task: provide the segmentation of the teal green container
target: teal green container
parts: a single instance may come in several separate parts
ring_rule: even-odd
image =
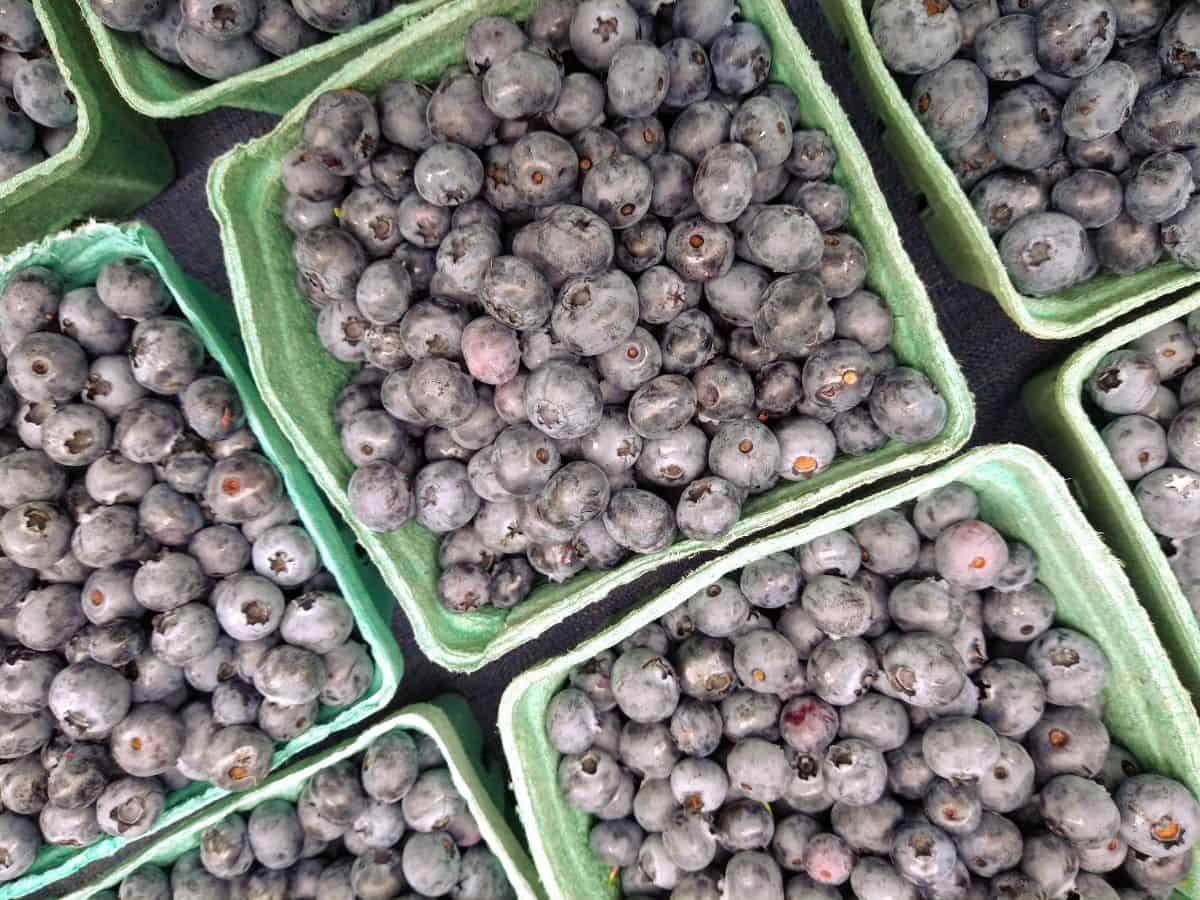
[[[1061,339],[1082,335],[1154,299],[1200,281],[1200,273],[1168,260],[1133,276],[1099,275],[1064,292],[1046,297],[1033,297],[1020,294],[1007,274],[995,244],[975,214],[954,173],[922,128],[873,41],[863,0],[819,0],[832,30],[847,44],[851,69],[883,128],[883,142],[896,159],[912,193],[928,205],[921,215],[933,244],[954,276],[993,295],[1007,315],[1024,331],[1038,338]]]
[[[255,379],[275,417],[339,512],[350,522],[411,622],[422,651],[437,664],[453,670],[472,671],[517,648],[614,589],[668,563],[725,547],[873,481],[945,459],[964,444],[974,427],[974,406],[965,382],[940,333],[928,296],[903,247],[867,158],[850,125],[779,0],[741,0],[743,15],[763,27],[775,50],[772,77],[788,85],[800,99],[800,122],[829,132],[840,157],[833,178],[848,191],[853,205],[849,229],[862,241],[871,259],[867,285],[888,302],[897,320],[893,347],[899,359],[927,372],[946,399],[950,414],[944,433],[926,445],[910,446],[894,442],[867,457],[843,459],[813,480],[781,487],[748,503],[741,521],[729,534],[713,542],[682,541],[662,552],[633,558],[611,572],[581,574],[562,585],[542,585],[511,613],[494,608],[460,615],[446,611],[436,599],[437,537],[415,523],[392,535],[375,534],[353,523],[345,491],[353,468],[341,448],[331,412],[334,399],[355,370],[326,354],[315,333],[315,313],[295,288],[296,271],[290,253],[292,238],[280,217],[284,193],[278,173],[280,160],[297,145],[307,100],[290,113],[271,134],[227,153],[214,164],[209,183],[210,202],[222,229],[227,267]],[[536,0],[457,0],[446,4],[338,73],[321,90],[352,86],[370,93],[397,77],[432,82],[446,66],[462,60],[462,37],[470,23],[483,16],[502,14],[521,20],[537,5]]]
[[[335,522],[299,459],[271,418],[249,375],[232,306],[181,272],[157,233],[145,224],[126,225],[93,224],[33,244],[0,261],[0,292],[14,273],[31,265],[45,266],[60,274],[69,289],[93,283],[102,266],[116,259],[142,259],[157,271],[175,299],[179,310],[195,328],[215,362],[240,393],[251,430],[256,434],[263,452],[278,469],[303,524],[317,546],[324,566],[335,578],[339,590],[352,607],[362,642],[369,646],[375,665],[375,676],[367,693],[355,704],[344,709],[322,708],[318,724],[301,736],[277,748],[271,765],[276,769],[306,749],[355,724],[385,707],[396,691],[402,668],[401,656],[389,629],[392,600],[374,572],[356,558],[349,534]],[[48,897],[47,886],[115,853],[130,841],[107,836],[86,849],[44,846],[33,868],[24,877],[0,886],[0,900],[19,897]],[[200,783],[168,795],[167,807],[149,834],[159,833],[226,795],[225,791]]]
[[[1040,457],[1023,446],[1003,445],[974,450],[932,472],[849,505],[811,523],[781,531],[738,548],[696,569],[680,582],[634,608],[565,655],[531,669],[513,681],[500,701],[500,729],[521,817],[526,827],[534,860],[550,895],[583,900],[616,900],[620,886],[609,884],[609,870],[592,855],[587,842],[591,819],[569,806],[558,789],[556,774],[559,756],[545,737],[544,722],[547,704],[577,666],[657,619],[712,582],[765,555],[792,550],[829,531],[848,528],[870,515],[913,501],[918,496],[950,482],[966,482],[980,495],[981,517],[1009,536],[1027,543],[1040,558],[1039,579],[1057,596],[1059,621],[1091,636],[1106,652],[1110,666],[1104,720],[1115,740],[1130,749],[1144,766],[1182,781],[1200,797],[1200,720],[1118,563],[1093,531],[1071,497],[1061,477]],[[1184,892],[1193,897],[1200,872],[1198,860]]]
[[[34,0],[34,7],[51,50],[66,83],[78,102],[77,133],[59,153],[0,184],[0,253],[8,253],[51,232],[92,216],[120,217],[143,205],[162,191],[175,175],[171,154],[154,124],[135,114],[122,101],[96,57],[96,53],[73,0]]]
[[[1200,307],[1200,292],[1192,292],[1182,299],[1113,330],[1080,348],[1058,367],[1039,374],[1024,389],[1025,404],[1055,463],[1071,478],[1082,507],[1120,559],[1193,698],[1200,703],[1200,625],[1179,585],[1156,536],[1145,522],[1130,487],[1119,472],[1083,404],[1083,386],[1105,354],[1125,346],[1156,327],[1184,317]]]
[[[85,900],[103,889],[115,890],[123,878],[146,864],[169,867],[177,858],[199,846],[202,831],[234,812],[247,813],[267,799],[281,798],[294,802],[307,782],[317,771],[363,752],[376,738],[398,729],[431,736],[443,754],[457,790],[464,796],[488,847],[498,857],[520,900],[545,900],[534,867],[510,823],[510,805],[503,770],[486,766],[482,755],[483,735],[465,699],[448,694],[429,703],[409,706],[367,726],[333,748],[318,752],[274,776],[254,791],[229,796],[177,830],[111,870],[86,887],[66,895],[67,900]]]
[[[373,45],[405,29],[411,22],[446,0],[409,0],[390,12],[341,35],[332,36],[318,44],[222,82],[212,82],[183,67],[167,64],[145,48],[139,34],[110,30],[89,7],[88,0],[54,0],[65,5],[78,3],[94,40],[100,60],[129,106],[155,119],[197,115],[224,105],[282,115],[337,70],[363,55]]]

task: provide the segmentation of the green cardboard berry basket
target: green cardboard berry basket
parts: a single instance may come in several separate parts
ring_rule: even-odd
[[[156,119],[197,115],[223,105],[282,115],[333,73],[365,53],[369,47],[407,27],[409,23],[446,0],[408,0],[386,14],[339,35],[333,35],[315,45],[223,81],[212,82],[183,67],[168,64],[145,48],[138,33],[119,32],[108,28],[90,8],[87,0],[52,0],[65,4],[78,3],[93,37],[99,57],[124,99],[135,109]]]
[[[1200,703],[1200,626],[1172,571],[1158,539],[1145,522],[1130,487],[1119,472],[1083,402],[1083,386],[1105,354],[1125,346],[1154,328],[1184,317],[1200,307],[1200,290],[1113,330],[1081,347],[1059,366],[1035,376],[1024,388],[1024,401],[1056,464],[1070,477],[1084,510],[1122,561],[1130,578],[1194,700]]]
[[[0,253],[11,252],[26,243],[92,215],[122,217],[157,196],[175,176],[172,157],[155,124],[137,115],[124,104],[96,57],[96,53],[73,0],[34,0],[34,7],[49,46],[66,83],[78,102],[77,133],[60,152],[0,184]]]
[[[828,131],[841,156],[833,177],[851,193],[852,211],[849,230],[859,237],[871,257],[867,284],[888,302],[897,320],[893,348],[901,360],[927,372],[946,399],[950,415],[942,435],[927,444],[912,447],[894,442],[866,457],[842,460],[812,480],[782,487],[748,503],[742,519],[729,534],[713,542],[682,541],[659,553],[637,557],[608,572],[582,574],[561,585],[542,585],[512,612],[490,609],[464,614],[449,613],[436,600],[437,537],[414,523],[391,535],[375,534],[353,523],[345,490],[353,468],[341,448],[331,412],[334,399],[355,368],[335,361],[322,347],[315,333],[315,312],[296,290],[291,237],[280,216],[284,192],[278,175],[280,160],[297,145],[307,100],[290,113],[272,133],[218,158],[209,179],[210,203],[221,227],[227,267],[255,378],[269,406],[322,487],[355,530],[409,618],[421,649],[436,663],[452,670],[473,670],[518,647],[573,612],[663,564],[731,544],[873,480],[945,459],[965,443],[974,425],[974,405],[962,375],[937,328],[936,317],[921,282],[906,254],[860,144],[779,0],[742,0],[743,13],[768,33],[775,49],[772,77],[788,85],[800,97],[802,123]],[[536,0],[457,0],[446,4],[337,74],[321,90],[352,86],[369,93],[397,77],[431,82],[446,66],[462,59],[462,37],[469,24],[482,16],[502,14],[522,19],[537,5]]]
[[[454,784],[466,800],[486,843],[501,863],[520,900],[544,900],[536,871],[514,829],[510,799],[502,766],[488,766],[483,759],[483,740],[480,728],[466,700],[456,695],[444,695],[429,703],[414,704],[361,728],[354,736],[329,749],[320,751],[279,773],[253,791],[230,796],[138,854],[118,865],[87,886],[65,895],[67,900],[85,900],[103,889],[114,890],[126,876],[146,864],[167,867],[184,854],[199,847],[202,831],[234,812],[246,814],[268,799],[281,798],[294,802],[307,782],[319,770],[362,753],[376,738],[396,730],[420,733],[433,739],[442,752]]]
[[[1043,459],[1026,447],[1000,444],[971,451],[934,471],[851,504],[816,521],[749,543],[695,570],[677,584],[638,605],[568,653],[525,672],[511,683],[500,700],[500,729],[521,817],[525,821],[535,862],[550,895],[590,900],[619,897],[619,885],[609,885],[609,870],[591,854],[587,840],[591,819],[569,806],[557,787],[558,754],[545,737],[544,718],[547,705],[574,668],[654,621],[715,580],[769,554],[790,551],[820,535],[851,526],[866,517],[909,502],[931,490],[955,480],[970,485],[980,497],[981,516],[1008,536],[1025,541],[1040,557],[1040,579],[1058,598],[1058,621],[1092,636],[1108,655],[1109,671],[1104,719],[1115,740],[1132,751],[1144,767],[1179,779],[1200,797],[1200,721],[1119,564],[1090,527],[1060,477]],[[1199,860],[1189,878],[1188,895],[1194,894],[1200,871]]]
[[[69,288],[93,283],[100,269],[110,261],[129,258],[143,260],[157,271],[175,299],[179,309],[197,331],[209,353],[241,394],[249,426],[280,473],[305,527],[318,548],[322,562],[353,609],[361,641],[369,647],[375,666],[374,678],[366,694],[356,704],[342,709],[322,708],[318,723],[303,735],[277,748],[271,764],[276,769],[309,747],[381,710],[395,693],[402,670],[402,658],[390,631],[391,598],[374,572],[356,557],[349,534],[335,521],[298,458],[270,416],[248,371],[232,306],[183,274],[154,229],[136,222],[128,225],[91,224],[28,246],[0,261],[0,291],[15,272],[32,265],[43,265],[59,273]],[[46,886],[112,854],[130,841],[108,836],[85,849],[44,846],[35,864],[24,877],[0,886],[0,899],[45,895]],[[159,832],[226,795],[224,791],[199,782],[168,795],[167,807],[150,833]]]
[[[1200,274],[1168,259],[1143,272],[1129,276],[1099,275],[1062,293],[1036,298],[1019,292],[1007,274],[994,241],[981,224],[954,173],[914,116],[907,100],[874,44],[867,17],[870,3],[863,0],[819,0],[832,31],[848,45],[849,64],[868,102],[883,124],[883,142],[895,158],[910,190],[928,205],[921,215],[937,251],[955,277],[992,294],[1005,312],[1023,331],[1043,339],[1062,339],[1082,335],[1152,300],[1200,281]]]

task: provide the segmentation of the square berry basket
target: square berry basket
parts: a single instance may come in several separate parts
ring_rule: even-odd
[[[867,18],[870,5],[862,0],[819,0],[831,29],[846,44],[852,73],[883,128],[883,143],[895,158],[911,192],[927,206],[920,215],[941,258],[956,277],[991,294],[1022,331],[1042,339],[1064,339],[1082,335],[1157,298],[1200,282],[1200,273],[1168,260],[1130,277],[1101,274],[1066,291],[1038,298],[1020,293],[1008,275],[995,244],[976,215],[952,168],[943,158],[911,110],[908,101],[875,45]]]
[[[167,867],[184,854],[199,847],[203,831],[233,812],[247,814],[267,799],[280,798],[294,802],[309,779],[320,770],[361,753],[376,739],[398,729],[431,737],[444,757],[456,788],[466,800],[489,849],[497,856],[519,900],[541,900],[545,897],[532,864],[512,824],[514,818],[503,765],[492,765],[484,758],[482,732],[465,699],[456,695],[444,695],[430,702],[411,705],[359,729],[355,735],[330,748],[322,750],[276,774],[259,787],[247,793],[229,796],[168,836],[94,877],[73,879],[59,886],[66,900],[84,900],[103,889],[116,890],[123,878],[144,865]]]
[[[871,261],[866,286],[886,300],[895,317],[894,351],[901,362],[926,372],[947,402],[948,420],[942,433],[926,445],[892,443],[869,455],[841,460],[811,480],[780,487],[748,502],[741,520],[728,534],[711,542],[683,540],[658,553],[636,557],[609,571],[580,574],[560,585],[543,584],[512,611],[490,609],[458,614],[446,611],[436,599],[438,537],[414,523],[393,534],[375,534],[353,522],[345,489],[353,469],[341,447],[332,415],[333,400],[354,375],[354,367],[335,361],[323,348],[315,332],[316,313],[296,289],[291,236],[282,219],[283,188],[279,173],[280,161],[297,145],[308,101],[299,104],[271,134],[231,151],[215,163],[209,181],[210,202],[221,227],[227,267],[255,378],[265,399],[320,485],[354,529],[411,622],[423,652],[436,663],[451,670],[472,671],[513,650],[616,588],[671,562],[722,549],[875,480],[943,460],[963,446],[974,426],[974,405],[964,379],[941,334],[929,298],[903,247],[867,158],[850,125],[779,0],[741,0],[742,16],[763,28],[773,45],[772,78],[789,86],[799,98],[799,122],[828,132],[840,157],[833,177],[851,196],[850,230],[863,244]],[[340,72],[321,89],[353,87],[372,95],[382,84],[400,77],[430,83],[447,66],[462,60],[462,38],[470,23],[486,15],[506,15],[521,21],[537,4],[537,0],[458,0],[444,5]]]
[[[108,28],[89,6],[89,0],[69,0],[62,5],[78,3],[93,38],[100,58],[120,93],[133,108],[152,118],[173,118],[195,115],[226,106],[282,115],[334,72],[363,54],[366,49],[407,27],[409,23],[446,0],[414,0],[402,3],[383,16],[290,55],[221,82],[211,82],[182,67],[170,65],[147,50],[138,34],[121,32]]]
[[[55,60],[71,93],[76,97],[78,112],[76,133],[60,152],[0,184],[0,253],[9,252],[48,233],[92,216],[120,217],[145,204],[163,190],[175,175],[172,157],[156,126],[128,108],[100,65],[76,3],[59,0],[34,0],[33,6]]]
[[[1184,317],[1200,308],[1200,292],[1192,292],[1182,299],[1114,329],[1080,348],[1059,366],[1035,376],[1024,388],[1024,401],[1036,427],[1061,470],[1073,479],[1073,488],[1085,512],[1121,560],[1130,579],[1159,632],[1161,640],[1173,658],[1185,686],[1200,699],[1200,626],[1157,538],[1146,523],[1130,487],[1120,473],[1082,401],[1084,385],[1104,355],[1125,346],[1155,328]]]
[[[1008,537],[1024,541],[1039,557],[1039,578],[1057,599],[1057,621],[1089,635],[1107,654],[1109,665],[1104,721],[1114,738],[1129,749],[1145,767],[1181,781],[1195,793],[1200,791],[1200,721],[1118,562],[1088,524],[1060,476],[1036,453],[1017,445],[998,445],[973,450],[934,471],[846,506],[811,523],[784,530],[742,546],[696,569],[679,583],[638,605],[570,652],[527,671],[512,682],[500,702],[500,728],[521,816],[528,829],[534,860],[550,894],[588,900],[620,897],[619,884],[609,884],[609,870],[591,854],[588,839],[591,818],[570,807],[559,790],[556,774],[560,756],[545,736],[546,707],[574,668],[672,610],[708,584],[763,556],[792,550],[821,535],[850,527],[870,515],[899,506],[952,481],[973,487],[980,500],[980,516]],[[1193,896],[1200,862],[1189,876],[1187,895]]]
[[[395,693],[402,670],[402,658],[388,627],[392,599],[368,565],[358,559],[347,531],[337,524],[295,453],[270,416],[250,377],[231,305],[182,273],[158,235],[151,227],[136,222],[128,225],[92,224],[34,243],[5,258],[0,266],[0,291],[16,272],[35,264],[57,271],[68,288],[92,283],[103,265],[118,259],[140,259],[154,268],[174,298],[179,311],[190,322],[227,379],[237,387],[246,410],[248,424],[258,439],[262,450],[279,471],[302,522],[318,549],[323,565],[334,577],[340,591],[352,608],[361,640],[368,646],[376,669],[370,688],[357,703],[341,709],[322,707],[318,722],[300,737],[277,747],[271,765],[275,770],[308,748],[382,710]],[[48,886],[95,862],[110,857],[131,841],[109,836],[84,849],[44,846],[29,873],[0,887],[0,900],[30,896],[51,896]],[[156,835],[228,794],[205,783],[197,783],[168,795],[166,808],[147,835]]]

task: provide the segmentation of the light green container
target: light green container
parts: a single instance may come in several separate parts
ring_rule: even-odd
[[[1024,401],[1056,464],[1073,479],[1076,493],[1084,510],[1125,565],[1129,578],[1159,631],[1161,637],[1194,701],[1200,702],[1200,627],[1157,539],[1144,520],[1130,487],[1121,475],[1083,404],[1083,386],[1106,353],[1123,347],[1154,328],[1184,317],[1200,307],[1200,292],[1193,292],[1176,302],[1115,329],[1079,349],[1060,366],[1037,375],[1024,387]]]
[[[369,47],[407,27],[409,23],[446,0],[411,0],[380,17],[340,35],[332,36],[313,46],[224,81],[213,82],[199,76],[184,67],[167,64],[144,47],[139,34],[110,30],[88,6],[88,0],[53,0],[64,5],[79,3],[100,57],[124,99],[135,109],[154,118],[172,118],[196,115],[224,105],[282,115],[337,70],[363,55]]]
[[[871,257],[867,284],[888,302],[897,319],[893,347],[901,361],[926,371],[946,399],[950,414],[944,432],[931,443],[914,447],[892,442],[880,451],[858,459],[845,458],[811,481],[781,487],[748,503],[741,521],[727,536],[713,542],[683,541],[662,552],[633,558],[611,572],[581,574],[562,585],[542,585],[512,612],[491,609],[465,614],[448,613],[436,599],[437,537],[415,523],[392,535],[379,535],[355,524],[355,530],[409,618],[421,648],[436,663],[453,670],[474,670],[514,649],[619,586],[673,561],[727,546],[869,482],[946,458],[963,445],[974,427],[974,407],[967,386],[940,333],[928,297],[906,254],[859,142],[779,0],[742,0],[743,13],[767,32],[774,48],[773,78],[786,84],[800,97],[800,122],[829,132],[840,157],[833,178],[851,194],[850,230],[859,237]],[[352,522],[345,489],[353,468],[341,449],[331,411],[334,399],[355,371],[326,353],[315,333],[315,313],[295,288],[296,271],[290,255],[292,239],[280,216],[284,193],[278,173],[280,160],[297,145],[307,100],[289,114],[275,131],[218,159],[209,180],[210,201],[220,224],[230,280],[256,381],[288,437],[344,518]],[[459,0],[448,3],[337,74],[322,89],[353,86],[371,94],[396,77],[430,82],[449,64],[462,59],[462,36],[470,23],[484,15],[503,14],[521,19],[537,6],[536,0]]]
[[[1180,780],[1200,797],[1200,722],[1118,563],[1095,534],[1072,499],[1061,477],[1040,457],[1026,448],[1003,444],[971,451],[937,470],[847,506],[808,525],[788,529],[746,545],[700,567],[677,584],[636,607],[567,654],[531,669],[514,680],[501,698],[500,727],[521,817],[525,824],[535,862],[550,895],[589,900],[619,897],[619,886],[608,885],[609,870],[590,853],[587,837],[591,819],[568,805],[557,787],[558,754],[545,738],[544,719],[547,704],[576,667],[672,609],[715,580],[769,554],[790,551],[829,531],[847,528],[873,514],[904,504],[935,488],[956,481],[970,485],[980,495],[980,516],[1010,537],[1026,542],[1040,558],[1040,580],[1054,593],[1058,604],[1057,621],[1090,635],[1108,655],[1109,673],[1105,721],[1116,741],[1130,749],[1144,766]],[[1188,880],[1194,886],[1200,873],[1199,861]]]
[[[155,844],[105,874],[86,887],[66,895],[67,900],[84,900],[105,888],[114,890],[132,871],[149,864],[168,867],[187,851],[199,848],[202,831],[234,812],[246,814],[267,799],[280,798],[295,801],[307,781],[317,772],[337,762],[364,752],[377,737],[399,729],[431,736],[443,754],[455,786],[464,797],[479,826],[485,842],[501,862],[518,897],[524,900],[540,900],[544,897],[534,867],[508,821],[509,805],[503,769],[490,769],[483,763],[481,730],[465,700],[457,695],[446,695],[429,703],[410,706],[359,730],[357,734],[334,747],[315,754],[275,776],[251,792],[230,796]]]
[[[30,241],[91,216],[122,217],[155,197],[174,177],[174,165],[169,150],[154,124],[135,114],[123,102],[96,58],[96,53],[73,0],[34,0],[34,7],[49,46],[66,83],[76,99],[78,111],[76,134],[59,153],[0,184],[0,253],[10,252]]]
[[[264,453],[278,469],[303,524],[317,546],[322,561],[353,610],[361,641],[369,646],[376,672],[368,692],[354,705],[340,710],[322,708],[318,724],[296,739],[278,747],[271,764],[275,769],[307,748],[381,710],[395,693],[402,670],[402,658],[390,631],[391,598],[373,571],[355,557],[352,541],[345,529],[337,524],[296,455],[271,418],[249,375],[231,306],[180,271],[155,230],[138,223],[121,226],[94,223],[29,246],[0,261],[0,292],[14,273],[31,265],[43,265],[61,274],[68,289],[93,284],[102,266],[116,259],[143,259],[159,273],[182,313],[196,329],[210,355],[241,394],[248,422]],[[46,886],[116,852],[130,841],[107,836],[84,850],[45,846],[31,871],[22,878],[0,886],[0,899],[30,896],[46,897]],[[168,805],[150,833],[159,832],[227,794],[202,782],[168,795]]]
[[[1061,339],[1081,335],[1158,297],[1200,281],[1200,273],[1168,260],[1132,276],[1099,275],[1060,294],[1043,297],[1025,296],[1018,291],[1005,270],[995,243],[979,220],[953,172],[913,114],[908,101],[885,64],[872,38],[866,12],[871,4],[862,0],[819,0],[832,30],[847,44],[851,70],[883,127],[883,142],[896,160],[910,190],[928,205],[921,215],[936,249],[954,276],[994,295],[1007,315],[1024,331],[1038,338]]]

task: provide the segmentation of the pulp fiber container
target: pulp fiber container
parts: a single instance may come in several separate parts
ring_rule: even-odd
[[[1006,535],[1027,543],[1040,558],[1040,580],[1055,594],[1058,605],[1057,621],[1090,635],[1108,655],[1109,671],[1104,719],[1115,740],[1130,749],[1145,768],[1177,778],[1200,796],[1200,721],[1119,564],[1092,530],[1071,497],[1062,478],[1036,453],[1017,445],[999,445],[974,450],[932,472],[852,504],[809,524],[785,530],[743,546],[701,567],[674,586],[638,605],[570,652],[521,674],[505,691],[500,705],[500,727],[521,817],[525,822],[535,862],[550,894],[588,900],[619,897],[619,885],[609,885],[609,870],[591,854],[587,841],[591,818],[570,807],[557,788],[558,755],[545,736],[544,722],[547,705],[576,667],[657,619],[712,582],[772,553],[791,551],[822,534],[850,527],[870,515],[907,503],[940,486],[957,481],[970,485],[980,496],[980,516]],[[1193,885],[1200,872],[1199,862],[1188,880]]]
[[[617,587],[672,561],[725,546],[876,479],[941,460],[963,446],[974,425],[973,403],[964,380],[941,335],[929,299],[902,246],[865,154],[779,0],[741,0],[745,17],[761,25],[773,42],[773,78],[785,83],[800,97],[800,122],[829,132],[841,157],[833,177],[851,193],[852,213],[848,229],[859,237],[871,258],[867,285],[888,301],[897,321],[893,348],[901,360],[927,372],[947,400],[949,415],[943,434],[926,444],[914,447],[893,442],[869,456],[842,460],[810,481],[786,485],[749,502],[738,525],[727,535],[713,542],[682,541],[662,552],[633,558],[610,572],[581,574],[561,585],[543,584],[513,611],[490,609],[464,614],[447,612],[436,599],[438,537],[414,522],[395,534],[375,534],[354,523],[345,490],[353,468],[341,448],[332,414],[333,401],[357,368],[335,361],[323,348],[315,332],[316,313],[295,288],[296,271],[290,253],[293,238],[280,217],[284,193],[279,174],[279,161],[297,145],[308,99],[291,112],[271,134],[227,153],[215,163],[209,182],[210,201],[221,227],[228,271],[255,379],[278,421],[338,510],[352,525],[409,618],[421,648],[434,662],[453,670],[474,670],[510,651]],[[447,65],[462,60],[462,37],[469,24],[482,16],[502,14],[521,20],[538,5],[536,0],[466,0],[446,4],[343,70],[321,90],[352,86],[370,94],[397,77],[432,82]]]
[[[976,215],[955,174],[912,113],[908,99],[885,64],[872,38],[868,18],[871,0],[819,0],[832,30],[847,45],[851,69],[868,101],[883,126],[883,142],[895,158],[911,192],[928,205],[920,215],[940,256],[956,277],[994,295],[1006,314],[1025,332],[1043,339],[1064,339],[1084,334],[1158,297],[1200,281],[1200,274],[1165,257],[1156,266],[1132,276],[1101,274],[1066,291],[1040,298],[1020,294],[1003,265],[996,245]]]
[[[396,730],[420,733],[433,739],[443,754],[455,786],[466,800],[486,843],[501,863],[520,900],[540,900],[544,897],[533,865],[507,818],[511,811],[502,767],[489,768],[483,761],[481,731],[466,701],[458,695],[447,695],[430,702],[409,706],[360,730],[356,735],[330,749],[317,753],[279,773],[258,788],[247,793],[229,796],[169,835],[102,876],[94,883],[67,895],[67,900],[84,900],[103,889],[116,890],[122,879],[145,864],[167,868],[186,852],[199,848],[202,831],[234,812],[247,815],[259,804],[274,797],[295,801],[308,780],[321,769],[361,753],[378,737]]]
[[[329,76],[364,53],[371,46],[407,27],[409,23],[446,0],[406,0],[390,12],[340,35],[332,35],[317,44],[218,83],[199,76],[186,67],[169,64],[146,49],[139,34],[110,30],[89,7],[89,0],[55,0],[66,5],[77,1],[90,30],[101,60],[124,99],[135,109],[156,119],[197,115],[223,105],[282,115]]]
[[[354,705],[340,709],[322,707],[318,723],[298,738],[277,747],[271,766],[276,769],[299,753],[384,708],[395,692],[402,669],[401,655],[390,632],[391,599],[375,573],[356,557],[349,533],[335,521],[296,455],[270,416],[249,375],[232,306],[183,274],[157,233],[147,225],[136,223],[128,225],[91,224],[26,247],[0,262],[0,291],[15,273],[31,265],[46,266],[61,275],[68,289],[92,284],[102,267],[115,259],[142,259],[157,271],[175,299],[179,312],[190,321],[213,359],[238,390],[246,410],[248,424],[260,442],[261,449],[279,471],[304,526],[316,545],[323,563],[354,612],[360,640],[368,646],[375,665],[375,675],[366,694]],[[45,895],[46,886],[114,853],[130,841],[107,836],[86,849],[44,846],[33,868],[22,878],[0,886],[0,899]],[[168,795],[166,808],[149,834],[159,832],[226,795],[224,791],[202,782]]]
[[[1183,317],[1200,307],[1200,292],[1194,292],[1176,302],[1115,329],[1080,348],[1059,366],[1035,376],[1024,388],[1024,399],[1030,415],[1059,467],[1070,476],[1085,512],[1120,558],[1142,602],[1147,609],[1188,690],[1200,702],[1200,626],[1171,569],[1159,541],[1144,520],[1129,483],[1121,476],[1083,402],[1083,386],[1105,354],[1123,347],[1153,329]]]
[[[99,62],[74,0],[34,0],[34,8],[53,56],[70,91],[76,98],[78,112],[76,134],[60,152],[0,184],[0,253],[11,252],[26,243],[92,215],[122,217],[156,196],[175,176],[171,154],[154,124],[135,114],[123,102]]]

